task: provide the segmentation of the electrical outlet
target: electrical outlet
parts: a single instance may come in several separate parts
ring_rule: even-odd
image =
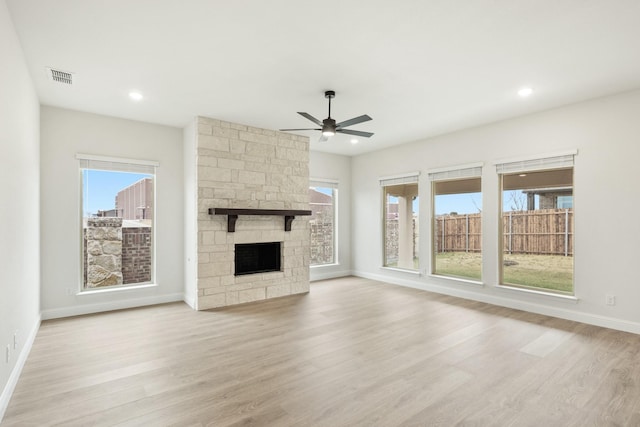
[[[606,305],[613,306],[617,305],[616,304],[616,299],[615,295],[606,295]]]

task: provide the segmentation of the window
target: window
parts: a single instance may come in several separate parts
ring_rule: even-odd
[[[573,178],[573,154],[530,161],[500,164],[496,167],[500,175],[502,190],[502,237],[501,284],[508,286],[521,287],[572,295],[574,291],[573,280],[573,243],[574,239]]]
[[[379,179],[383,189],[384,211],[384,266],[404,269],[415,270],[419,269],[419,227],[418,218],[419,206],[418,183],[418,172],[407,175]]]
[[[154,279],[154,252],[153,248],[155,208],[155,163],[120,159],[115,159],[86,155],[77,155],[80,162],[82,225],[82,290],[94,290],[100,288],[146,283],[151,283]]]
[[[557,208],[562,209],[569,209],[573,207],[573,196],[571,195],[562,195],[557,197]]]
[[[336,263],[336,246],[337,226],[336,221],[338,185],[337,182],[329,181],[311,180],[309,190],[310,206],[312,213],[310,221],[311,235],[311,254],[310,265],[324,265]]]
[[[433,246],[432,261],[432,274],[476,280],[482,280],[482,220],[481,165],[471,165],[473,166],[429,172],[429,178],[432,183],[433,205],[432,242]]]

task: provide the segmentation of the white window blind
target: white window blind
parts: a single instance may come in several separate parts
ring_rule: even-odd
[[[383,177],[379,178],[380,184],[381,187],[396,185],[407,184],[418,183],[419,172],[412,172],[412,173],[387,177]]]
[[[317,178],[311,178],[309,182],[309,186],[312,187],[318,187],[327,188],[338,189],[339,183],[338,181],[332,180],[328,180]]]
[[[451,168],[434,170],[428,173],[429,181],[436,181],[451,180],[467,178],[476,178],[482,176],[482,164],[478,164],[480,165],[464,166],[455,168]]]
[[[556,169],[573,167],[575,153],[576,152],[554,156],[544,157],[533,159],[529,159],[500,163],[496,163],[496,171],[500,174],[506,174],[531,171]]]
[[[127,172],[149,174],[155,174],[158,166],[158,162],[141,160],[107,157],[82,154],[77,154],[76,157],[80,163],[80,168],[87,169]]]

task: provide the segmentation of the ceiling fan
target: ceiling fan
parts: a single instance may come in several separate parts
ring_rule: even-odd
[[[346,129],[345,128],[356,124],[372,120],[371,116],[363,115],[338,123],[331,117],[331,101],[335,96],[335,91],[328,90],[330,91],[325,91],[325,98],[329,99],[328,110],[328,118],[321,121],[305,112],[299,112],[297,113],[321,127],[319,128],[291,129],[281,129],[279,130],[284,131],[321,130],[322,134],[318,142],[324,142],[337,133],[341,133],[369,138],[375,134],[368,132]]]

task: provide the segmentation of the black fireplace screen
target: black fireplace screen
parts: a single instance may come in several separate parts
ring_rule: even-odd
[[[281,271],[281,242],[272,242],[268,243],[262,243],[240,244],[235,244],[235,276],[242,275],[266,272],[277,271]]]

